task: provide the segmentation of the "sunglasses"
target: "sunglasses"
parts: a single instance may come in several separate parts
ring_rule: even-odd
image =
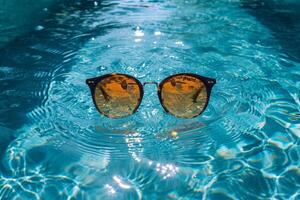
[[[165,111],[177,117],[184,118],[193,118],[198,116],[204,111],[208,104],[212,88],[217,81],[214,79],[190,73],[184,73],[172,75],[166,78],[158,84],[157,82],[144,82],[142,83],[134,77],[126,74],[112,73],[93,78],[87,79],[86,82],[89,87],[90,88],[94,104],[98,111],[105,116],[111,118],[119,118],[129,116],[136,112],[142,100],[144,91],[143,88],[146,84],[155,84],[158,89],[157,91],[160,102]]]

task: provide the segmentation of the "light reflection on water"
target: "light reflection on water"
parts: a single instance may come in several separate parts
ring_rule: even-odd
[[[239,2],[223,0],[206,2],[161,1],[157,2],[117,1],[98,2],[85,6],[66,7],[45,21],[42,30],[37,30],[13,43],[2,51],[0,80],[3,84],[1,119],[1,126],[17,127],[16,123],[22,125],[14,134],[5,129],[5,134],[15,136],[4,138],[7,145],[1,145],[0,186],[0,198],[9,199],[19,198],[26,199],[206,199],[276,199],[299,198],[298,189],[300,184],[299,161],[300,154],[299,145],[300,126],[299,111],[299,64],[284,57],[280,46],[270,30],[241,8]],[[85,79],[109,72],[129,73],[142,81],[160,81],[167,76],[179,72],[191,72],[216,78],[218,83],[214,88],[209,106],[202,116],[193,120],[178,119],[163,112],[156,94],[156,88],[152,86],[145,87],[145,96],[137,113],[125,119],[112,120],[99,116],[93,105]],[[3,116],[9,111],[15,115]],[[290,65],[282,65],[282,59]]]

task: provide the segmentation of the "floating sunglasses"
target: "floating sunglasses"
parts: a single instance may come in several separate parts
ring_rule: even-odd
[[[90,89],[94,103],[98,111],[105,116],[111,118],[119,118],[128,116],[136,112],[143,98],[143,87],[147,84],[155,84],[158,88],[158,96],[161,104],[165,111],[172,114],[177,117],[184,118],[193,118],[199,115],[204,111],[208,104],[212,88],[216,81],[215,79],[205,77],[190,73],[184,73],[172,75],[164,79],[161,83],[153,82],[146,82],[142,83],[134,77],[126,74],[113,73],[85,80]]]

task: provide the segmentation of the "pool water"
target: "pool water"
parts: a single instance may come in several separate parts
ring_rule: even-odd
[[[40,199],[44,200],[53,199],[101,199],[194,199],[245,199],[300,199],[300,47],[299,24],[297,12],[288,9],[280,10],[255,2],[234,0],[188,1],[170,0],[128,0],[62,2],[58,9],[43,20],[31,31],[6,44],[0,51],[0,134],[0,199]],[[85,83],[85,79],[112,72],[126,73],[136,77],[141,81],[159,81],[175,73],[190,72],[217,79],[206,111],[199,117],[192,119],[180,119],[165,113],[159,103],[155,85],[146,85],[143,102],[136,113],[129,117],[111,120],[99,115],[92,102],[89,89]]]

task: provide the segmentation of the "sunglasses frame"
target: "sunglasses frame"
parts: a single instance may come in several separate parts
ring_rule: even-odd
[[[192,117],[190,118],[194,118],[197,117],[203,113],[208,105],[208,104],[210,97],[212,88],[216,83],[216,79],[206,77],[191,73],[180,73],[169,76],[164,79],[159,83],[155,82],[145,82],[141,83],[138,79],[132,76],[127,74],[117,73],[111,73],[93,78],[86,79],[86,83],[89,87],[91,91],[93,102],[98,112],[105,116],[109,118],[113,118],[101,111],[97,106],[95,99],[95,91],[97,84],[103,80],[104,79],[111,76],[117,75],[121,75],[134,80],[137,82],[140,92],[140,96],[138,100],[138,104],[131,114],[125,116],[119,117],[117,118],[122,118],[133,114],[137,111],[142,101],[144,94],[144,86],[147,84],[155,84],[157,87],[157,92],[160,103],[166,113],[170,113],[174,116],[179,117],[174,114],[169,112],[167,108],[164,106],[161,94],[162,88],[166,81],[176,76],[185,75],[193,77],[199,80],[204,83],[206,89],[207,95],[207,100],[203,109],[198,115]]]

